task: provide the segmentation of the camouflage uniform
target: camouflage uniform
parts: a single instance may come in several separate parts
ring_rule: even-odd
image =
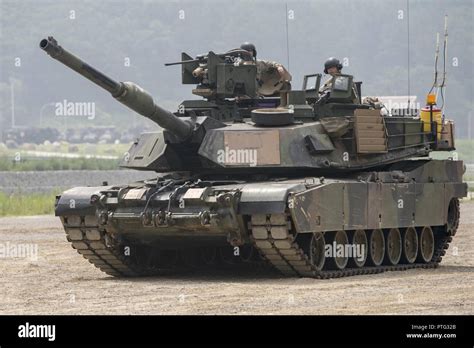
[[[274,61],[262,60],[256,60],[257,70],[257,84],[258,82],[257,91],[267,80],[274,80],[276,84],[280,81],[291,81],[291,76],[283,66],[283,65]],[[281,67],[285,70],[286,76],[281,77],[277,69],[277,68]],[[283,83],[276,86],[276,89],[280,89],[284,86],[288,85],[287,83]]]
[[[257,66],[257,80],[261,81],[261,80],[263,76],[261,75],[267,75],[264,77],[271,77],[275,76],[276,78],[280,78],[278,71],[277,72],[278,67],[282,67],[282,65],[278,63],[273,61],[261,60],[257,60],[256,64]]]

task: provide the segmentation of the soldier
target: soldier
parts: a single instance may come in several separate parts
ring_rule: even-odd
[[[257,67],[257,92],[261,95],[272,95],[282,89],[291,89],[290,82],[292,78],[291,74],[286,70],[282,64],[273,61],[261,60],[256,60],[257,52],[255,47],[252,43],[246,42],[239,47],[251,53]]]
[[[319,95],[323,96],[331,91],[332,87],[333,77],[341,74],[341,69],[342,71],[343,66],[338,59],[334,57],[329,57],[326,61],[324,65],[324,73],[330,75],[328,79],[319,90]],[[354,84],[352,87],[352,99],[354,104],[359,104],[358,94]]]
[[[333,77],[338,74],[340,74],[343,66],[342,65],[338,59],[334,57],[329,57],[326,61],[324,65],[324,73],[330,75],[330,77],[323,85],[319,90],[320,94],[322,94],[330,90],[331,90]]]

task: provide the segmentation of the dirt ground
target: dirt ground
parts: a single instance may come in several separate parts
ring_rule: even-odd
[[[461,225],[440,267],[436,269],[404,271],[327,280],[286,278],[224,275],[165,277],[134,279],[115,279],[99,271],[74,251],[66,240],[65,235],[58,219],[51,216],[0,218],[0,245],[36,244],[38,248],[38,259],[4,257],[0,259],[0,314],[474,314],[474,202],[461,204]]]

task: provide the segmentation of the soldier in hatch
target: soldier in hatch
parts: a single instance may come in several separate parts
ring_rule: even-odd
[[[257,52],[255,47],[252,43],[246,42],[239,47],[251,53],[257,67],[257,91],[259,95],[270,96],[281,90],[287,90],[291,89],[290,82],[292,78],[291,74],[286,70],[282,64],[273,61],[261,60],[256,60]]]
[[[330,75],[329,79],[326,81],[320,89],[320,93],[324,93],[332,88],[332,84],[333,78],[335,75],[340,74],[343,66],[342,65],[338,59],[334,57],[329,57],[326,61],[324,65],[324,73]]]
[[[334,57],[330,57],[325,61],[324,68],[324,73],[330,75],[329,79],[320,87],[319,92],[320,96],[323,96],[332,90],[332,84],[335,76],[340,75],[342,70],[343,66],[338,59]],[[355,86],[353,83],[352,90],[352,97],[354,105],[359,103],[358,94]]]

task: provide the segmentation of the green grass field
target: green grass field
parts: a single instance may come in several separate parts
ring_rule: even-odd
[[[0,148],[0,171],[33,171],[56,170],[110,170],[117,169],[120,161],[124,154],[129,148],[131,144],[61,144],[57,146],[51,144],[47,145],[32,145],[30,144],[21,146],[17,149],[8,149],[4,147]],[[72,154],[75,156],[92,156],[92,158],[68,158],[48,156],[41,155],[41,153],[56,154]],[[93,158],[93,156],[107,156],[113,158]]]
[[[0,216],[23,216],[32,215],[53,214],[56,193],[40,194],[15,194],[7,195],[0,191]]]
[[[15,161],[10,158],[0,157],[0,171],[35,171],[58,170],[113,170],[119,168],[119,160],[105,159],[95,159],[77,158],[72,159],[56,158],[26,158],[20,161]]]
[[[81,155],[103,155],[116,156],[120,157],[130,148],[131,144],[78,144],[60,143],[59,145],[49,144],[45,145],[45,144],[38,145],[26,144],[21,145],[16,149],[9,149],[5,147],[0,147],[0,156],[8,155],[12,156],[17,152],[32,151],[30,150],[45,152],[52,152],[65,154],[68,153],[73,153]]]

